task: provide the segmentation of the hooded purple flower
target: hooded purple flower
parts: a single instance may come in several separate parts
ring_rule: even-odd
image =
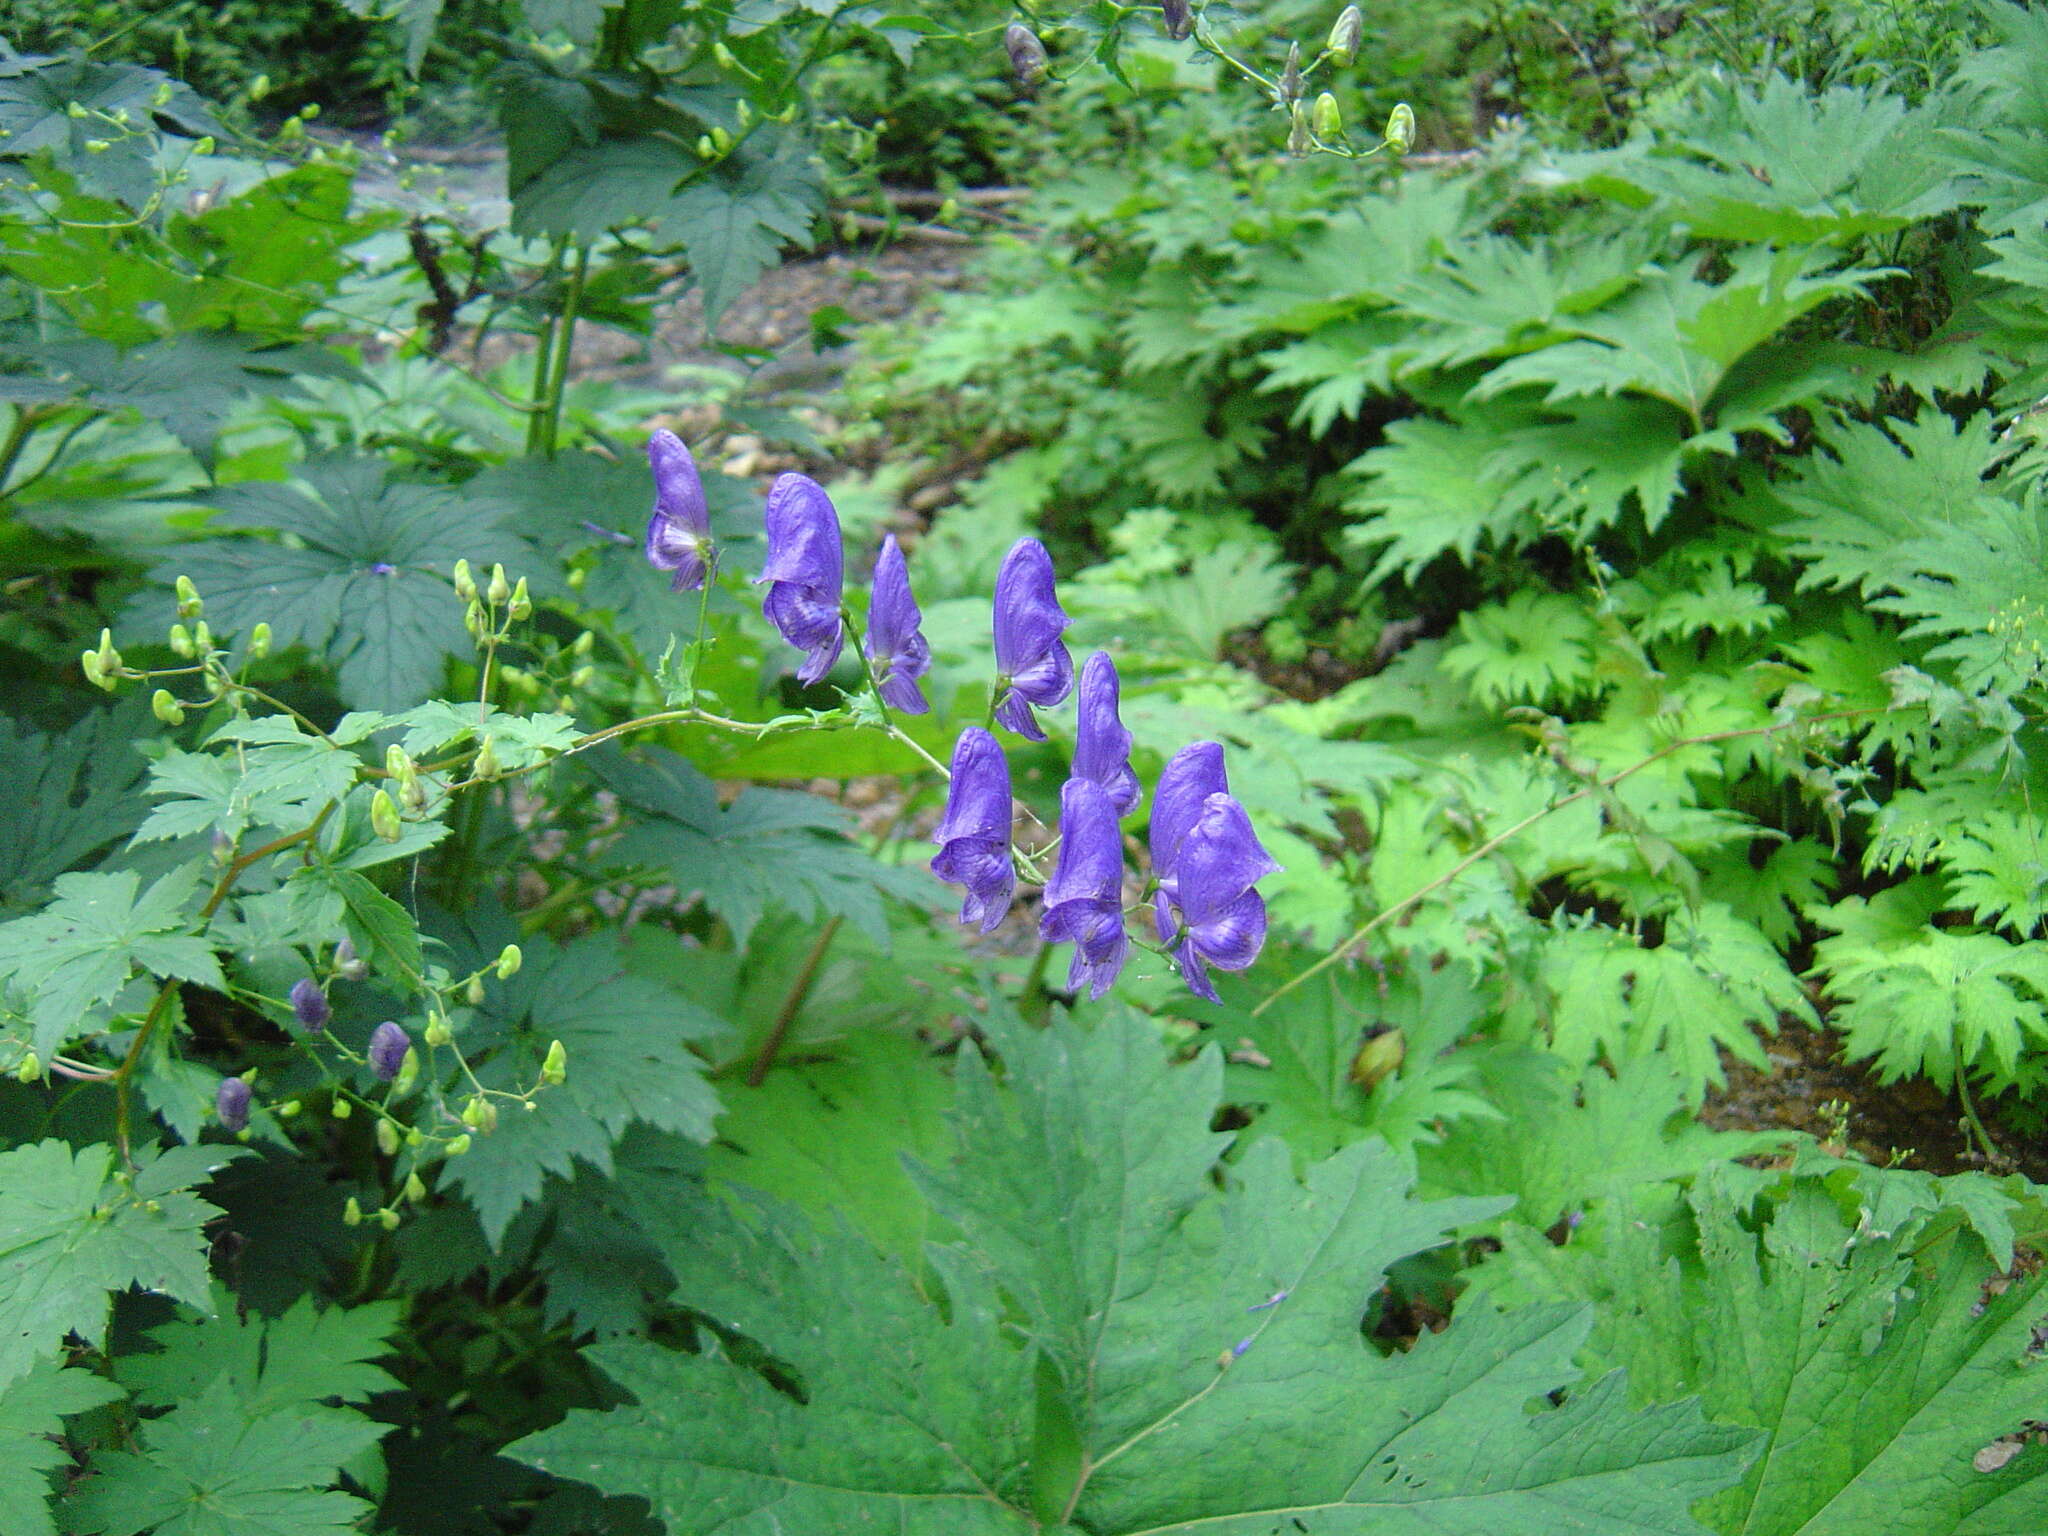
[[[1194,742],[1177,752],[1162,772],[1154,790],[1150,830],[1150,849],[1153,873],[1164,894],[1173,891],[1177,858],[1182,841],[1200,814],[1209,795],[1228,792],[1222,748],[1215,742]],[[1162,940],[1170,936],[1171,927],[1161,926]],[[1166,923],[1162,901],[1162,926]]]
[[[1109,988],[1124,965],[1128,950],[1122,910],[1123,859],[1117,809],[1102,787],[1088,778],[1070,778],[1061,790],[1060,844],[1055,872],[1043,891],[1045,908],[1040,921],[1041,936],[1049,942],[1065,940],[1076,944],[1067,986],[1077,991],[1086,981],[1091,998],[1100,998]]]
[[[686,446],[674,433],[661,428],[648,441],[648,452],[655,483],[655,499],[645,536],[645,556],[655,568],[673,572],[672,590],[678,593],[703,588],[713,553],[707,504],[698,471]]]
[[[390,1082],[398,1076],[411,1045],[407,1032],[394,1021],[384,1021],[373,1031],[368,1044],[367,1057],[372,1072],[381,1081]]]
[[[1061,637],[1070,621],[1057,602],[1051,558],[1038,539],[1020,539],[1005,557],[996,579],[994,603],[994,640],[998,673],[1007,685],[995,713],[998,722],[1034,742],[1046,740],[1029,706],[1053,706],[1065,698],[1073,686],[1073,664]]]
[[[984,934],[1000,924],[1011,903],[1015,879],[1011,859],[1012,804],[1008,766],[1000,745],[987,730],[972,726],[962,732],[952,755],[950,783],[943,817],[932,837],[942,845],[931,864],[938,878],[967,888],[959,921],[979,924]]]
[[[251,1100],[251,1090],[248,1083],[239,1078],[226,1078],[221,1081],[216,1092],[215,1113],[223,1128],[232,1133],[238,1133],[247,1127]]]
[[[843,575],[843,550],[837,514],[824,489],[805,475],[784,472],[772,483],[764,506],[769,553],[757,582],[772,582],[763,612],[790,643],[808,653],[796,677],[806,686],[820,681],[838,660],[844,641],[840,610]]]
[[[1280,869],[1261,846],[1242,806],[1225,792],[1210,793],[1176,849],[1170,906],[1178,909],[1179,922],[1161,936],[1169,943],[1178,938],[1174,956],[1191,991],[1210,1002],[1219,1000],[1206,972],[1207,965],[1234,972],[1248,967],[1260,952],[1266,932],[1266,912],[1254,883]],[[1162,924],[1169,914],[1169,897],[1163,891],[1159,902]]]
[[[302,978],[290,988],[289,999],[294,1016],[301,1027],[314,1032],[324,1030],[331,1016],[331,1009],[327,998],[317,982],[309,978]]]
[[[1073,776],[1092,781],[1104,790],[1119,817],[1129,812],[1140,800],[1139,782],[1127,763],[1133,739],[1119,719],[1120,683],[1114,663],[1105,651],[1091,654],[1082,669],[1078,692],[1078,736],[1072,763]]]
[[[930,670],[931,649],[920,631],[921,613],[911,592],[903,554],[893,534],[886,537],[875,566],[871,590],[866,651],[884,702],[905,714],[924,714],[930,707],[915,681]]]

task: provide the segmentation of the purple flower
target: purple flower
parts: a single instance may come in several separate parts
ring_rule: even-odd
[[[385,1021],[377,1026],[369,1040],[367,1054],[371,1071],[381,1081],[389,1082],[396,1078],[411,1047],[411,1041],[405,1030],[394,1021]]]
[[[843,549],[836,512],[824,489],[805,475],[784,472],[772,483],[764,506],[769,554],[757,582],[772,582],[763,612],[791,644],[809,653],[796,677],[804,685],[815,684],[829,672],[842,652],[843,632],[840,610],[843,575]]]
[[[1092,781],[1104,790],[1119,817],[1129,812],[1141,798],[1138,779],[1127,763],[1133,739],[1119,718],[1119,678],[1111,657],[1104,651],[1091,654],[1082,669],[1078,693],[1078,735],[1071,769],[1075,777]]]
[[[1012,812],[1009,772],[1001,747],[988,731],[972,726],[962,732],[953,752],[947,799],[942,819],[932,837],[942,845],[930,868],[941,879],[967,888],[959,921],[980,924],[981,932],[989,932],[1001,922],[1011,904],[1015,878],[1010,856]]]
[[[1029,706],[1053,706],[1065,698],[1073,686],[1072,660],[1061,638],[1070,621],[1057,602],[1051,558],[1038,539],[1021,538],[1007,554],[997,576],[994,601],[994,634],[996,663],[1005,690],[994,714],[1003,725],[1032,741],[1045,741]]]
[[[673,572],[672,590],[678,593],[703,588],[713,553],[706,499],[695,463],[685,444],[674,433],[661,428],[648,441],[648,453],[655,484],[655,500],[645,533],[645,556],[655,568]]]
[[[238,1133],[247,1127],[251,1100],[251,1090],[248,1083],[239,1078],[226,1078],[221,1081],[216,1092],[215,1113],[223,1128],[232,1133]]]
[[[1067,986],[1075,991],[1086,981],[1091,998],[1100,998],[1110,987],[1124,965],[1128,950],[1122,910],[1122,848],[1116,807],[1102,787],[1087,778],[1070,778],[1061,790],[1060,844],[1055,870],[1044,891],[1045,908],[1040,921],[1041,936],[1049,942],[1067,940],[1076,945]]]
[[[1280,869],[1259,843],[1244,808],[1225,792],[1210,793],[1174,853],[1174,891],[1161,893],[1159,909],[1163,929],[1173,908],[1179,919],[1161,938],[1175,945],[1176,960],[1189,987],[1200,998],[1219,1000],[1205,970],[1210,965],[1233,972],[1250,966],[1262,946],[1266,929],[1265,903],[1254,888],[1256,881]]]
[[[930,707],[915,681],[930,670],[930,647],[920,632],[921,614],[909,586],[904,556],[893,534],[885,538],[873,575],[866,649],[883,701],[898,710],[910,714],[926,714]]]
[[[1164,893],[1174,890],[1175,867],[1180,846],[1211,794],[1228,793],[1222,748],[1215,742],[1194,742],[1177,752],[1162,772],[1154,790],[1150,830],[1150,848],[1153,874]],[[1171,930],[1163,925],[1160,936],[1165,940]]]
[[[308,1031],[323,1031],[331,1018],[331,1009],[327,998],[317,983],[310,978],[302,978],[290,988],[289,999],[296,1021]]]

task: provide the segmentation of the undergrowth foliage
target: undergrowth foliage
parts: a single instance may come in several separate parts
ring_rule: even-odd
[[[1101,5],[933,20],[866,6],[523,2],[495,35],[510,226],[372,180],[297,116],[259,143],[152,67],[0,49],[0,643],[10,674],[0,750],[0,1536],[754,1532],[2009,1533],[2048,1529],[2037,1131],[2048,1018],[2040,730],[2048,651],[2041,17],[1991,5],[1979,36],[1933,12],[1838,60],[1810,38],[1779,74],[1781,20],[1642,57],[1598,7],[1494,7],[1484,97],[1564,105],[1441,164],[1362,8]],[[686,371],[663,393],[576,377],[578,334],[648,335],[658,300],[693,291],[708,325],[784,250],[825,232],[820,71],[882,56],[933,94],[966,57],[1044,141],[1021,237],[987,238],[980,285],[913,332],[872,334],[843,403],[852,474],[747,369]],[[1828,1031],[1878,1078],[1953,1096],[1976,1168],[1936,1175],[1837,1116],[1822,1132],[1711,1130],[1697,1111],[1789,1025]],[[416,70],[443,8],[405,0],[388,36]],[[1524,52],[1543,11],[1580,65]]]

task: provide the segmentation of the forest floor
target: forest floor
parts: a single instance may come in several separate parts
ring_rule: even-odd
[[[915,240],[893,245],[879,239],[868,245],[797,256],[769,272],[732,304],[708,335],[697,296],[682,288],[660,305],[652,336],[642,338],[598,326],[579,327],[574,350],[574,375],[654,387],[675,380],[681,414],[697,415],[686,402],[703,397],[701,369],[729,371],[749,398],[801,411],[829,431],[835,423],[835,393],[856,350],[839,339],[868,324],[903,322],[941,294],[971,285],[975,253],[973,245]],[[1842,1058],[1842,1041],[1833,1032],[1786,1019],[1766,1044],[1768,1072],[1726,1058],[1726,1085],[1709,1093],[1700,1118],[1715,1129],[1799,1131],[1825,1142],[1840,1138],[1869,1161],[1948,1173],[1988,1166],[1971,1145],[1957,1101],[1921,1078],[1890,1085]],[[427,170],[435,207],[458,209],[477,228],[506,222],[502,156],[489,146],[405,150],[405,162]],[[714,416],[706,424],[711,458],[733,473],[766,476],[785,469],[822,470],[831,465],[766,445],[740,430],[721,431]],[[2048,1179],[2048,1138],[2003,1124],[1993,1108],[1979,1106],[2011,1165],[2035,1179]],[[397,162],[360,138],[370,157],[363,179],[369,193],[407,207],[425,202],[397,191]],[[951,487],[939,484],[918,497],[921,510],[944,503]],[[815,344],[812,316],[832,317],[823,348]],[[948,466],[950,479],[966,478],[981,467],[970,462]],[[844,787],[849,802],[873,799],[865,786]],[[498,345],[514,354],[523,343],[510,337]]]

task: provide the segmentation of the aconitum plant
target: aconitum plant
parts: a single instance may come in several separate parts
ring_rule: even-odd
[[[1246,811],[1228,792],[1220,744],[1200,741],[1178,750],[1161,776],[1151,809],[1151,878],[1128,910],[1122,819],[1138,806],[1143,792],[1129,761],[1134,738],[1120,719],[1121,683],[1112,657],[1095,651],[1081,669],[1078,692],[1050,555],[1040,540],[1024,537],[1007,552],[997,576],[992,607],[995,670],[986,720],[961,730],[947,765],[926,757],[950,781],[931,868],[940,879],[964,889],[959,921],[987,933],[999,926],[1014,905],[1019,873],[1043,884],[1042,939],[1074,944],[1068,987],[1102,997],[1125,966],[1132,943],[1126,919],[1150,900],[1159,944],[1197,996],[1216,1001],[1210,969],[1244,970],[1263,945],[1267,914],[1256,883],[1279,868],[1258,841]],[[932,665],[904,553],[893,534],[884,539],[873,572],[864,642],[843,597],[843,551],[837,513],[823,486],[792,472],[774,480],[763,506],[769,552],[755,583],[771,583],[763,613],[806,657],[796,676],[806,686],[824,680],[851,636],[886,730],[923,753],[888,713],[924,714],[931,708],[919,684]],[[1060,800],[1059,842],[1050,878],[1014,846],[1012,782],[996,724],[1032,741],[1047,740],[1036,714],[1077,693],[1076,747]],[[656,514],[694,504],[679,486],[688,450],[657,439],[649,448],[657,483]],[[706,571],[714,557],[707,538],[691,554]]]

